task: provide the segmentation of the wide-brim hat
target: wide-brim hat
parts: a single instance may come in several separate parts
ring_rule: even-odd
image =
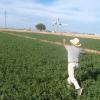
[[[80,40],[77,38],[73,38],[75,39],[71,39],[70,42],[72,44],[75,46],[76,46],[80,47],[81,45]]]

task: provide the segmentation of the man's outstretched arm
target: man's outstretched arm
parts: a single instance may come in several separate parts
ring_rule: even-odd
[[[85,52],[91,53],[100,54],[100,51],[89,49],[85,49],[84,48]]]

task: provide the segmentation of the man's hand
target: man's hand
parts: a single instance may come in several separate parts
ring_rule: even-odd
[[[63,44],[65,48],[66,45],[66,39],[63,39]]]

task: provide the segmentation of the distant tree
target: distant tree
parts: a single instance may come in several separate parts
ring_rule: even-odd
[[[46,26],[44,24],[40,23],[35,26],[37,30],[41,31],[46,30]]]

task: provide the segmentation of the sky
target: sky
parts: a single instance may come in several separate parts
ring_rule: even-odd
[[[47,30],[54,31],[54,30],[59,31],[66,32],[70,31],[71,32],[91,33],[93,33],[100,34],[100,27],[99,29],[100,23],[100,0],[0,0],[0,27],[5,27],[5,18],[4,13],[6,9],[7,15],[6,19],[7,27],[10,28],[31,28],[34,30],[36,24],[41,23],[45,24],[47,28]],[[57,22],[62,24],[61,26],[57,25],[54,25],[54,24],[59,18],[59,22]]]

